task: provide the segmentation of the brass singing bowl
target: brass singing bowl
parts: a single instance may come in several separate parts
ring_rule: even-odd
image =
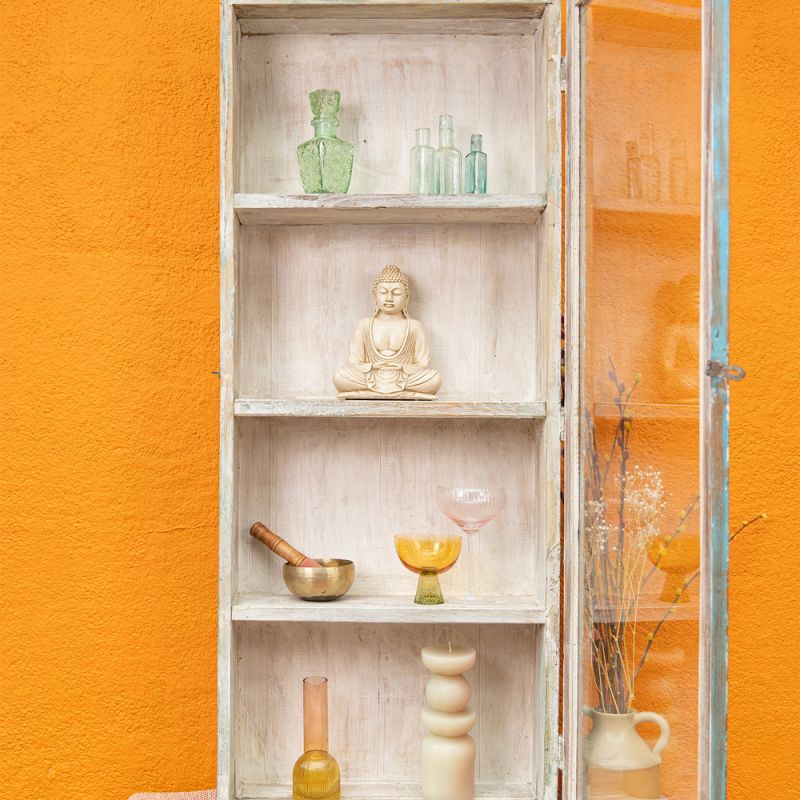
[[[354,579],[355,571],[353,562],[345,559],[326,559],[316,558],[322,567],[297,567],[285,562],[283,569],[283,579],[290,592],[303,600],[317,602],[322,602],[335,600],[344,595],[350,588]]]

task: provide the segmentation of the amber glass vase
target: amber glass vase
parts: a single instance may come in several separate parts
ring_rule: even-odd
[[[293,800],[340,800],[340,771],[338,763],[328,752],[328,716],[327,677],[311,676],[303,679],[304,741],[304,752],[296,762],[293,771]]]

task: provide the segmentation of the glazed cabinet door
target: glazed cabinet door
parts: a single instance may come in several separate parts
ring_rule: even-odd
[[[566,457],[564,677],[565,798],[724,799],[727,639],[727,557],[729,538],[727,498],[727,383],[736,373],[727,365],[728,103],[727,1],[719,0],[570,0],[568,11],[568,131]]]

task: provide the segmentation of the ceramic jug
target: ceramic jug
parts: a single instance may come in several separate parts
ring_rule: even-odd
[[[589,767],[589,783],[592,788],[622,792],[631,797],[642,798],[660,798],[659,766],[661,761],[661,753],[668,743],[670,735],[669,725],[665,718],[654,712],[632,712],[624,714],[605,713],[591,709],[592,728],[584,743],[584,754]],[[660,737],[652,749],[636,730],[636,726],[645,722],[653,722],[660,728]]]

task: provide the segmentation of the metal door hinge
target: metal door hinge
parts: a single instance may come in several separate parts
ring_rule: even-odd
[[[746,376],[746,372],[742,367],[737,365],[723,364],[717,361],[707,361],[705,373],[711,377],[721,377],[728,381],[732,381],[737,382],[743,380]]]
[[[560,407],[559,412],[559,437],[561,442],[565,442],[565,409],[562,407]]]
[[[561,57],[560,62],[560,78],[561,92],[565,92],[567,87],[567,79],[568,71],[567,60],[565,57]]]

